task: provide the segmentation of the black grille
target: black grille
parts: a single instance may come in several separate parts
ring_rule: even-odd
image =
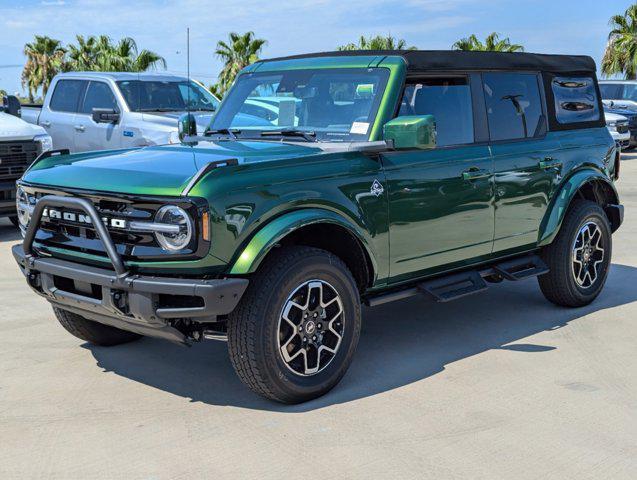
[[[37,143],[33,141],[24,141],[20,142],[0,142],[0,179],[17,179],[21,177],[24,172],[37,156],[39,152]]]

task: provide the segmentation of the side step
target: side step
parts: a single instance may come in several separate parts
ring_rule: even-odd
[[[497,276],[507,280],[517,281],[547,273],[549,269],[540,257],[536,255],[529,255],[498,263],[485,268],[460,272],[424,281],[416,285],[396,291],[369,298],[365,302],[369,307],[422,294],[438,302],[446,302],[464,297],[468,295],[486,290],[488,285],[484,278]]]

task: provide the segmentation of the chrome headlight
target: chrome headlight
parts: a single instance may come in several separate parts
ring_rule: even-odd
[[[52,138],[50,135],[46,134],[41,134],[43,135],[38,135],[34,137],[34,141],[39,144],[39,152],[42,153],[46,151],[51,150],[53,147]]]
[[[16,208],[19,225],[22,234],[24,235],[30,219],[30,207],[29,200],[28,196],[26,192],[22,187],[18,186],[16,192]]]
[[[194,229],[192,220],[185,210],[177,206],[171,205],[167,205],[160,208],[155,215],[155,222],[158,224],[171,225],[179,228],[173,228],[171,232],[156,231],[155,235],[159,244],[164,250],[175,251],[182,250],[188,246],[192,238]]]

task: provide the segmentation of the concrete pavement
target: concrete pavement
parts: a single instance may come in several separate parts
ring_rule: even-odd
[[[615,236],[613,265],[604,294],[589,307],[572,310],[555,307],[544,300],[534,280],[496,285],[486,293],[448,304],[432,304],[418,298],[364,310],[363,334],[353,366],[340,385],[326,397],[295,407],[276,405],[252,394],[235,378],[224,343],[208,342],[187,349],[153,339],[111,348],[93,347],[69,335],[57,323],[48,304],[29,291],[10,255],[10,246],[19,240],[17,232],[4,219],[0,224],[0,478],[95,479],[295,478],[504,479],[637,479],[637,236],[637,154],[624,159],[619,189],[626,211],[626,223]]]

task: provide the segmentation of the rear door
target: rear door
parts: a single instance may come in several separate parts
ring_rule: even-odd
[[[399,115],[433,115],[436,121],[437,148],[430,150],[402,150],[382,154],[389,193],[389,203],[391,275],[393,283],[420,276],[428,270],[462,264],[491,253],[494,227],[493,190],[493,165],[489,150],[484,114],[484,106],[479,75],[460,75],[454,74],[408,78]]]
[[[122,134],[121,119],[116,123],[98,123],[93,120],[92,115],[93,108],[103,108],[115,110],[117,112],[121,112],[110,85],[107,82],[91,80],[86,90],[78,112],[75,118],[75,128],[77,132],[76,136],[75,145],[78,152],[94,150],[114,149],[119,148],[122,144]]]
[[[539,227],[562,170],[561,143],[547,136],[547,125],[540,74],[530,72],[518,73],[512,72],[483,72],[484,93],[495,173],[495,227],[494,252],[531,248],[537,243]]]
[[[79,104],[89,81],[76,79],[61,79],[53,86],[54,90],[50,98],[48,106],[45,104],[40,115],[39,124],[46,129],[52,138],[54,149],[68,149],[72,152],[76,151],[75,139],[77,131],[75,121]]]

